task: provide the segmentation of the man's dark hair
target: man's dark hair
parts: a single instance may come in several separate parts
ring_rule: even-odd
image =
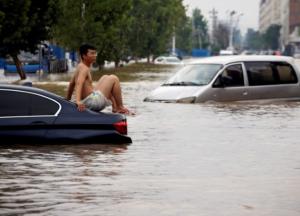
[[[88,53],[88,50],[96,50],[96,48],[92,45],[88,44],[84,44],[80,46],[79,51],[81,58]]]

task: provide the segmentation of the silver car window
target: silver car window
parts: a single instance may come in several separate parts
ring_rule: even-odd
[[[245,63],[247,70],[247,72],[249,80],[249,85],[251,86],[264,85],[274,85],[283,84],[296,83],[298,82],[297,77],[294,70],[293,70],[292,66],[287,63],[283,62],[247,62]]]
[[[163,85],[207,85],[214,78],[217,73],[222,67],[222,65],[218,64],[197,64],[193,65],[187,65],[180,70]]]
[[[278,72],[279,79],[281,84],[292,83],[296,83],[298,82],[296,74],[291,65],[285,64],[276,64],[276,69]]]
[[[226,87],[244,86],[244,82],[243,71],[241,64],[234,64],[236,65],[231,65],[226,68],[221,75],[225,83],[224,83]]]

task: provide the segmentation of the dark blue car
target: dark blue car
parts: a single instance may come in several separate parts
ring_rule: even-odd
[[[96,112],[87,109],[83,112],[79,112],[75,104],[57,95],[41,89],[26,86],[10,85],[0,85],[0,138],[7,143],[87,143],[112,143],[127,144],[132,142],[131,138],[127,136],[127,122],[124,115],[119,114]]]

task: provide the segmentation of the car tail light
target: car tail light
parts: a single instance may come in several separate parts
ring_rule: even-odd
[[[115,123],[113,125],[115,128],[120,134],[127,135],[127,122],[126,120],[122,120],[122,121]]]

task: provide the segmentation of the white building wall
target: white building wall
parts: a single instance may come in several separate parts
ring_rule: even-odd
[[[273,24],[280,24],[281,26],[281,8],[282,0],[261,0],[260,2],[259,21],[259,32],[263,33],[264,32],[268,29],[268,27],[272,25]]]
[[[280,39],[282,47],[283,47],[289,43],[289,14],[290,14],[289,10],[289,6],[290,0],[282,0],[281,3],[281,37]]]

